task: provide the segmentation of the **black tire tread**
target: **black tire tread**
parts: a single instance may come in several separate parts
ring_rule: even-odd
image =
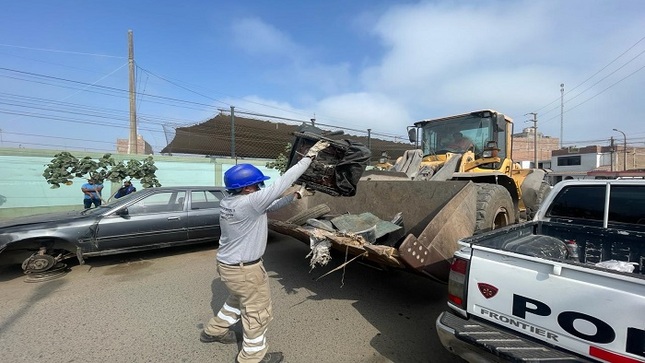
[[[475,234],[486,232],[491,230],[490,224],[491,225],[494,217],[493,213],[500,207],[502,207],[507,211],[509,224],[515,223],[515,208],[510,194],[507,189],[500,185],[495,184],[477,183],[477,204]]]
[[[293,224],[303,226],[309,218],[318,218],[330,212],[330,207],[326,204],[320,204],[313,207],[303,211],[297,214],[286,220],[286,223]]]
[[[543,181],[542,182],[536,193],[537,198],[536,202],[536,206],[532,208],[527,208],[527,219],[532,221],[542,203],[551,190],[550,186],[547,182]]]

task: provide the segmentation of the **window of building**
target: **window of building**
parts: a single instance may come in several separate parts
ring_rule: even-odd
[[[579,154],[578,156],[574,156],[558,157],[557,161],[557,165],[560,166],[566,166],[581,165],[581,157]]]

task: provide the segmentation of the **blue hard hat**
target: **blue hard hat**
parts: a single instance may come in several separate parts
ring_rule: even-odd
[[[237,164],[226,171],[224,175],[224,182],[227,189],[231,190],[240,189],[252,185],[264,182],[266,180],[270,179],[270,177],[266,176],[256,167],[250,164]]]

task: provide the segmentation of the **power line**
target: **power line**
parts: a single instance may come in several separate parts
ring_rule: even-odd
[[[185,90],[213,101],[219,102],[226,105],[231,106],[233,106],[225,102],[211,97],[198,92],[184,86],[178,84],[165,78],[140,67],[137,64],[137,68],[138,68],[145,72],[158,78],[175,86]]]
[[[578,104],[574,106],[567,109],[564,113],[567,113],[572,110],[578,107],[594,98],[603,93],[617,84],[632,76],[636,73],[640,71],[644,68],[645,68],[645,65],[624,77],[612,84],[607,87],[601,91],[590,97]],[[556,118],[557,116],[545,120],[547,121],[544,122],[547,122]]]
[[[568,90],[565,95],[570,93],[587,82],[588,81],[600,73],[614,63],[619,59],[626,54],[637,45],[645,39],[645,37],[640,39],[626,50],[609,63],[603,67],[598,71],[579,84]],[[557,99],[538,109],[534,112],[538,112],[556,102],[560,100],[558,97]],[[642,52],[635,57],[627,63],[629,63],[634,59],[642,54]],[[541,114],[543,115],[553,110],[549,110]]]
[[[90,53],[74,51],[60,50],[56,49],[36,48],[31,47],[19,46],[7,44],[0,44],[0,46],[11,48],[14,48],[30,50],[40,51],[56,53],[60,53],[80,55],[93,56],[97,57],[118,58],[126,58],[121,56],[108,55],[104,54]]]

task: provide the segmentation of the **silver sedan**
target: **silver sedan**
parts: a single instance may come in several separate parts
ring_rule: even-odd
[[[64,265],[61,261],[75,256],[82,265],[86,257],[161,248],[173,246],[218,241],[220,235],[219,218],[219,204],[226,194],[223,187],[211,187],[185,186],[150,188],[136,192],[99,207],[86,210],[24,217],[0,223],[0,265],[21,263],[25,273],[42,273],[53,270],[61,270]]]

